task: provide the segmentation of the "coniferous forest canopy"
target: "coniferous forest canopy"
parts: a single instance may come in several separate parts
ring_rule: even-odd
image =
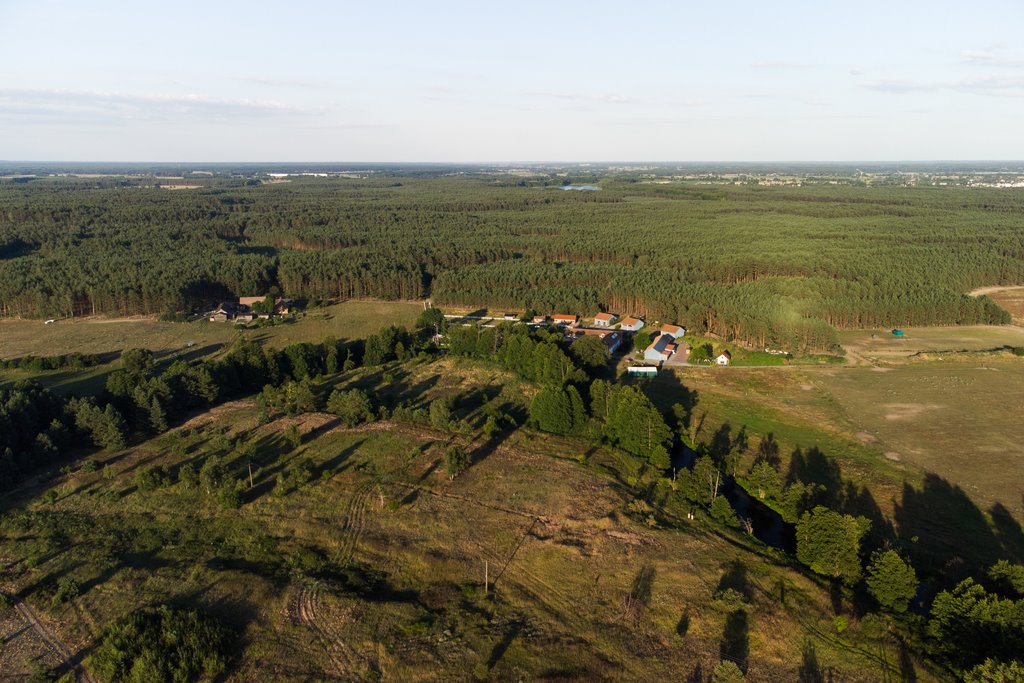
[[[311,298],[432,299],[436,304],[574,312],[585,315],[604,310],[676,321],[690,329],[748,343],[803,351],[833,348],[837,328],[1009,322],[1009,315],[986,297],[965,296],[974,286],[1024,283],[1024,196],[1014,190],[974,188],[809,186],[768,187],[649,182],[628,173],[577,176],[444,173],[440,168],[356,178],[299,178],[267,185],[251,177],[204,176],[196,189],[175,192],[155,187],[152,177],[0,179],[0,316],[42,317],[95,314],[114,316],[196,310],[226,296],[259,294],[276,284],[289,296]],[[568,181],[599,182],[601,192],[565,192],[558,187]]]

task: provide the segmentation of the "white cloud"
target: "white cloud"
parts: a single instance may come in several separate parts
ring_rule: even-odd
[[[1019,68],[1024,67],[1024,60],[1006,58],[1001,53],[1004,46],[998,45],[994,45],[982,50],[961,50],[960,55],[964,63],[968,64],[995,67],[1000,67]]]
[[[9,88],[0,90],[0,111],[7,115],[30,117],[37,119],[69,121],[80,123],[169,120],[190,120],[207,121],[248,119],[315,114],[323,111],[296,108],[279,102],[249,99],[228,99],[196,94],[160,94],[144,95],[97,91],[80,91],[56,89],[28,89]]]
[[[608,93],[600,94],[593,94],[565,91],[541,92],[527,93],[533,96],[580,102],[600,103],[611,104],[622,104],[635,103],[634,99],[620,95]]]
[[[866,81],[860,84],[865,88],[885,93],[902,94],[917,92],[953,91],[973,94],[1007,96],[1024,96],[1024,77],[983,76],[955,81],[942,81],[928,82],[888,79]]]
[[[761,69],[799,69],[810,68],[810,64],[777,60],[767,60],[755,62],[750,64],[750,68]]]

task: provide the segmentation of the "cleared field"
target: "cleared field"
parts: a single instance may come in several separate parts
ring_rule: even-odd
[[[1010,313],[1013,319],[1014,323],[1019,325],[1024,324],[1024,286],[1003,286],[1001,287],[992,287],[984,288],[971,292],[972,295],[986,294],[994,301]]]
[[[61,527],[71,538],[19,533],[14,524],[0,532],[0,553],[19,563],[8,578],[28,600],[47,607],[68,641],[85,651],[102,627],[143,604],[168,601],[201,606],[238,627],[243,648],[226,680],[667,680],[706,675],[723,656],[747,664],[749,680],[796,680],[798,667],[845,681],[873,681],[900,676],[928,682],[934,677],[886,637],[877,641],[863,633],[855,616],[842,634],[835,633],[829,589],[778,561],[743,551],[744,537],[719,538],[698,520],[687,530],[655,529],[633,518],[625,490],[576,460],[559,457],[564,444],[520,429],[495,441],[459,437],[424,427],[383,423],[353,430],[336,428],[330,415],[310,414],[259,425],[252,404],[240,401],[131,451],[105,457],[98,472],[72,474],[49,483],[57,494],[53,503],[29,502],[39,491],[25,491],[5,504],[27,504],[28,513]],[[255,484],[238,510],[220,510],[210,498],[176,484],[140,492],[133,477],[139,468],[160,464],[172,471],[187,462],[197,467],[212,453],[227,432],[254,444]],[[274,476],[306,458],[314,476],[295,491],[274,494]],[[474,464],[462,475],[450,481],[441,463],[446,446],[464,442]],[[76,579],[83,593],[64,605],[50,605],[52,583],[65,575]],[[587,462],[611,469],[624,466],[614,454],[595,449]],[[280,432],[296,423],[306,436],[302,445],[290,451]],[[74,543],[80,533],[95,536],[95,523],[118,538],[116,542]],[[745,598],[742,609],[722,605],[714,595],[730,587]],[[225,455],[236,471],[243,462]],[[485,561],[490,585],[484,589]]]
[[[958,326],[915,328],[902,328],[906,334],[902,337],[896,337],[887,329],[841,331],[838,340],[850,355],[877,362],[902,362],[916,354],[946,353],[960,351],[983,351],[1009,346],[1024,346],[1024,328],[1013,326]]]
[[[121,351],[132,348],[148,348],[164,358],[174,357],[196,358],[215,355],[242,335],[275,348],[306,341],[320,341],[328,336],[344,339],[363,338],[390,324],[411,327],[422,310],[422,303],[349,301],[313,310],[274,326],[262,328],[242,328],[229,323],[214,323],[204,320],[186,323],[161,322],[151,317],[111,319],[101,317],[59,321],[48,326],[37,320],[0,320],[0,358],[18,358],[28,355],[47,356],[79,352],[86,354],[103,354],[110,358],[110,362],[80,371],[63,371],[32,373],[9,370],[0,372],[0,381],[33,377],[52,390],[62,393],[91,393],[102,388],[108,374],[119,367],[117,359]]]

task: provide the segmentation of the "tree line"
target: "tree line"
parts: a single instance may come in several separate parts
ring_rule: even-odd
[[[98,314],[120,315],[192,310],[224,297],[259,294],[275,284],[292,297],[414,299],[429,295],[438,303],[565,311],[588,315],[604,310],[676,321],[699,333],[793,351],[826,349],[835,344],[835,328],[1007,322],[1009,315],[988,299],[963,294],[976,286],[1024,282],[1024,244],[1019,219],[1024,202],[1014,193],[979,189],[806,187],[802,188],[700,188],[646,184],[613,176],[601,179],[601,192],[579,193],[485,177],[427,177],[313,180],[262,186],[222,182],[183,194],[149,188],[53,181],[18,184],[0,180],[0,315],[29,317]]]

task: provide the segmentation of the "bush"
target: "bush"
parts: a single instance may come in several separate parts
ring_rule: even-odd
[[[451,479],[453,479],[469,467],[469,459],[464,449],[460,446],[452,446],[445,452],[445,468]]]
[[[90,667],[103,681],[190,681],[201,677],[212,678],[224,672],[227,666],[229,649],[233,639],[226,628],[211,618],[194,611],[184,611],[163,606],[136,611],[108,629],[91,659]]]
[[[373,420],[374,416],[370,400],[364,391],[353,389],[348,391],[334,390],[327,401],[327,411],[337,415],[345,426],[351,428],[363,423]]]
[[[742,671],[738,665],[731,661],[726,660],[719,663],[712,672],[712,683],[741,683],[746,680]]]
[[[57,584],[56,589],[52,598],[52,604],[57,605],[62,604],[70,601],[77,597],[80,593],[80,586],[73,578],[66,576],[60,579]]]
[[[135,484],[139,491],[146,492],[157,489],[164,485],[167,478],[163,466],[154,466],[137,470],[134,479]]]

